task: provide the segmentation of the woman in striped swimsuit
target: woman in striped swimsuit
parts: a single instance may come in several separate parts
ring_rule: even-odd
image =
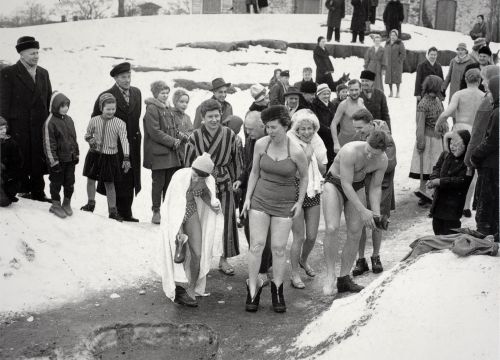
[[[131,167],[129,156],[129,144],[127,138],[127,132],[125,123],[119,118],[114,117],[116,109],[116,99],[111,93],[103,93],[99,99],[99,104],[102,114],[91,118],[85,136],[85,140],[89,143],[90,148],[85,160],[83,175],[88,178],[87,185],[88,203],[81,208],[81,210],[93,212],[95,205],[96,181],[102,181],[105,185],[109,211],[109,218],[122,221],[117,211],[116,204],[116,194],[114,184],[115,180],[120,176],[120,166],[124,169],[125,174],[129,171]],[[118,139],[120,140],[124,155],[123,163],[120,165],[118,157]]]

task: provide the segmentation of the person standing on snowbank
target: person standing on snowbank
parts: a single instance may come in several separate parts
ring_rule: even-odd
[[[41,201],[51,201],[46,198],[44,190],[45,184],[43,176],[48,173],[47,165],[43,149],[43,125],[49,114],[52,89],[49,74],[44,68],[38,66],[39,56],[39,43],[34,37],[24,36],[17,40],[16,49],[20,56],[19,60],[16,64],[3,68],[0,73],[0,115],[7,120],[9,134],[18,145],[21,151],[24,161],[21,174],[22,178],[20,193],[34,200]]]
[[[346,17],[345,16],[345,0],[326,0],[325,6],[328,10],[327,27],[327,41],[330,42],[332,38],[332,35],[335,31],[335,41],[340,43],[340,31],[342,18]]]
[[[139,125],[142,105],[142,95],[138,88],[131,86],[131,63],[125,62],[115,66],[110,72],[110,76],[115,79],[115,85],[101,94],[96,101],[92,115],[94,117],[102,114],[100,107],[100,96],[104,93],[109,93],[113,95],[116,100],[116,105],[115,116],[123,121],[126,126],[127,138],[130,148],[129,158],[132,171],[126,172],[120,170],[121,174],[115,183],[116,195],[116,206],[119,214],[123,221],[134,222],[140,221],[132,216],[132,206],[134,198],[141,190],[141,142],[142,136]],[[120,144],[118,144],[118,160],[121,164],[124,160],[124,152]],[[105,194],[105,188],[100,183],[97,189],[100,194]]]
[[[385,79],[385,84],[389,85],[390,92],[389,97],[393,97],[393,84],[396,84],[396,98],[400,98],[400,85],[402,81],[403,66],[406,56],[406,51],[402,40],[398,39],[398,30],[394,29],[389,32],[389,39],[386,43],[384,49],[385,62],[386,66]]]
[[[356,43],[358,35],[359,35],[360,44],[364,44],[365,31],[366,27],[366,23],[368,20],[370,13],[371,0],[351,0],[351,4],[353,8],[351,23],[352,40],[351,43]]]
[[[52,213],[61,218],[73,215],[71,207],[71,198],[74,190],[75,176],[75,167],[79,160],[79,150],[74,122],[71,117],[67,115],[71,101],[63,94],[59,92],[54,92],[51,99],[51,103],[50,114],[44,125],[44,149],[49,168],[50,191],[52,200],[52,205],[49,210]],[[62,186],[64,189],[64,199],[61,207],[61,199],[59,193]]]

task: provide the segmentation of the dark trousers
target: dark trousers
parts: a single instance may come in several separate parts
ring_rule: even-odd
[[[478,168],[478,176],[476,188],[477,198],[477,209],[475,218],[478,231],[485,235],[492,235],[498,232],[499,226],[499,178],[498,169],[488,168]]]
[[[370,10],[369,19],[368,19],[371,24],[375,24],[376,16],[376,10],[377,6],[370,6]]]
[[[327,40],[328,42],[331,41],[333,32],[335,32],[335,40],[336,42],[340,42],[340,27],[336,27],[335,29],[332,27],[328,27],[327,30]]]
[[[132,205],[134,197],[134,174],[131,168],[127,173],[121,172],[121,179],[115,182],[116,199],[116,203],[118,214],[124,218],[128,218],[132,217]]]
[[[246,11],[247,13],[251,13],[251,7],[253,7],[253,10],[255,14],[259,13],[259,9],[255,0],[252,4],[247,4],[246,7]]]
[[[261,260],[261,264],[259,269],[259,273],[263,274],[267,273],[269,269],[272,265],[272,261],[271,240],[270,231],[269,231],[266,239],[266,243],[262,255]],[[250,230],[248,217],[242,221],[244,221],[244,230],[247,241],[250,247]]]
[[[352,41],[354,44],[357,40],[357,36],[359,35],[359,39],[362,44],[364,42],[365,32],[363,29],[362,31],[356,32],[358,31],[353,31],[352,34]]]
[[[44,197],[45,182],[42,174],[35,175],[26,175],[21,181],[21,188],[20,193],[31,193],[32,197],[35,198],[40,197]]]
[[[59,162],[60,167],[60,171],[55,171],[51,167],[49,174],[51,199],[54,201],[60,201],[60,191],[62,186],[63,188],[64,197],[70,199],[74,191],[75,175],[75,162]]]
[[[152,170],[152,210],[160,210],[161,202],[164,200],[166,192],[173,175],[181,167],[175,167],[171,168],[165,169]]]
[[[433,222],[432,222],[434,234],[437,235],[445,235],[452,234],[455,233],[451,231],[451,229],[460,228],[461,224],[460,220],[445,220],[437,218],[433,218]]]

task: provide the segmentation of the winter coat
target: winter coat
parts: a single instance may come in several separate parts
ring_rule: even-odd
[[[498,103],[491,111],[486,133],[479,146],[472,150],[471,159],[472,163],[476,165],[479,168],[487,168],[494,169],[498,174],[499,166],[499,118]]]
[[[60,163],[77,161],[79,157],[79,150],[74,122],[70,116],[59,114],[58,110],[64,102],[69,101],[69,99],[62,94],[54,93],[52,97],[51,106],[51,112],[44,125],[44,149],[47,161],[49,167],[52,167]]]
[[[6,138],[0,139],[0,184],[2,185],[12,181],[19,182],[21,179],[23,162],[23,158],[19,147],[15,140],[11,136]]]
[[[436,61],[433,65],[426,59],[417,66],[416,76],[415,83],[414,96],[422,96],[422,86],[425,79],[428,75],[434,75],[438,76],[443,80],[443,74],[442,67],[440,63]]]
[[[284,105],[285,103],[285,97],[284,95],[288,89],[279,81],[271,87],[269,94],[270,103],[269,104],[270,106],[275,105]]]
[[[144,137],[144,153],[143,166],[148,169],[154,170],[167,169],[181,166],[175,143],[177,139],[176,134],[176,127],[173,121],[173,117],[166,105],[154,98],[149,98],[145,100],[146,108],[146,112],[143,119]]]
[[[474,24],[473,28],[470,32],[471,39],[474,40],[478,38],[484,38],[488,41],[487,36],[488,38],[488,28],[487,23],[483,21],[481,24],[477,23]]]
[[[362,90],[360,96],[363,99],[366,109],[369,110],[373,117],[376,119],[385,121],[389,129],[391,129],[391,125],[389,112],[386,97],[384,93],[377,89],[373,89],[371,98],[368,98]]]
[[[327,150],[327,157],[330,163],[335,157],[333,149],[334,148],[333,139],[331,133],[330,126],[334,117],[336,109],[333,103],[329,102],[327,106],[320,100],[316,96],[311,105],[311,109],[319,119],[320,127],[317,133],[323,141],[324,144]]]
[[[22,176],[41,175],[49,173],[43,149],[43,125],[48,116],[52,91],[48,71],[38,65],[36,72],[36,84],[20,60],[16,64],[3,68],[0,73],[0,115],[7,119],[9,133],[19,146],[24,161]]]
[[[352,18],[351,25],[350,29],[354,32],[360,33],[365,31],[366,26],[366,22],[368,19],[370,12],[370,0],[351,0],[351,4],[353,8]]]
[[[233,115],[233,110],[232,106],[229,102],[225,101],[221,104],[222,109],[221,110],[221,124],[228,116]],[[193,124],[193,128],[196,129],[200,128],[202,123],[201,107],[201,103],[197,108],[195,114],[194,122]],[[217,101],[213,95],[211,99],[213,99]]]
[[[383,87],[382,78],[382,72],[385,68],[384,48],[381,46],[377,49],[373,46],[366,50],[364,58],[364,69],[372,72],[376,75],[374,83],[374,88],[379,90],[384,91]]]
[[[449,85],[450,86],[449,101],[456,91],[460,90],[460,84],[463,74],[464,76],[466,66],[476,62],[476,61],[467,54],[462,60],[457,56],[451,60],[447,76],[444,80],[442,87],[445,91]]]
[[[142,97],[139,89],[131,86],[129,90],[129,101],[128,105],[116,83],[113,87],[100,94],[96,100],[93,112],[92,117],[103,114],[99,107],[99,97],[104,93],[111,93],[116,99],[117,103],[115,116],[125,122],[126,126],[130,154],[131,170],[133,173],[135,194],[137,195],[141,189],[141,145],[142,135],[140,131],[139,123],[142,106]],[[123,160],[123,150],[121,146],[121,141],[118,144],[118,151],[120,164]]]
[[[387,4],[385,9],[383,13],[383,21],[386,27],[389,31],[397,28],[399,32],[401,28],[401,24],[404,19],[404,10],[403,6],[400,1],[391,1],[387,3]],[[398,35],[401,36],[401,34]]]
[[[325,73],[329,72],[333,73],[334,69],[333,65],[330,59],[330,55],[326,49],[322,49],[318,44],[313,51],[313,58],[316,65],[316,83],[322,83],[322,81],[327,74]]]
[[[402,80],[403,65],[406,57],[406,52],[404,44],[401,40],[397,39],[392,45],[390,41],[387,41],[384,49],[385,65],[386,63],[385,84],[400,84]]]
[[[464,154],[457,158],[450,152],[443,152],[439,158],[433,169],[430,179],[440,179],[440,185],[435,189],[430,213],[432,217],[444,220],[458,220],[462,217],[465,201],[469,186],[472,180],[472,176],[467,176],[467,167],[464,162]]]
[[[493,105],[491,99],[491,95],[487,94],[483,99],[476,113],[471,132],[471,138],[467,150],[465,157],[465,162],[468,167],[474,167],[471,162],[472,151],[481,143],[485,135],[486,131],[488,127],[490,115],[493,108]]]
[[[336,28],[340,28],[342,18],[346,17],[345,16],[345,0],[328,0],[325,2],[325,6],[328,10],[327,27]]]

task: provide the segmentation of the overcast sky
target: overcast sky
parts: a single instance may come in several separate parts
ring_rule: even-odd
[[[11,15],[15,10],[19,8],[23,8],[28,0],[0,0],[0,15]],[[43,4],[46,8],[48,10],[58,3],[59,0],[34,0],[38,3]]]

